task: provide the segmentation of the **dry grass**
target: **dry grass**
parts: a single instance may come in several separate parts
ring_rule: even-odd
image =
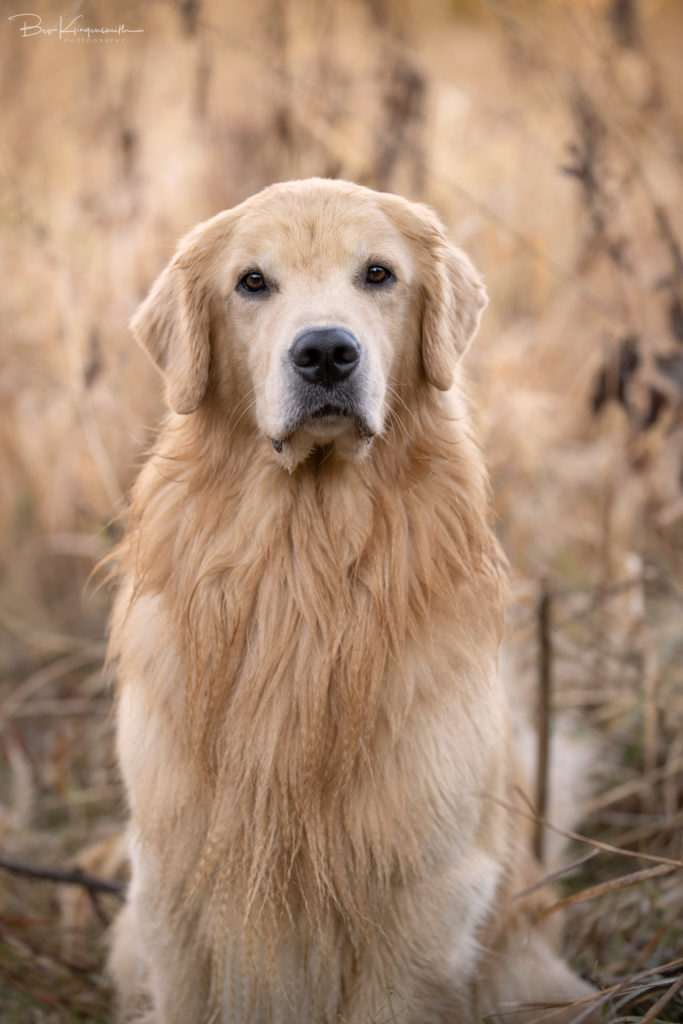
[[[111,522],[134,475],[160,407],[157,376],[130,341],[125,322],[179,235],[193,223],[274,180],[316,174],[343,176],[433,203],[486,276],[493,301],[470,363],[503,540],[513,567],[515,589],[506,660],[520,714],[533,718],[538,670],[537,605],[542,580],[551,594],[554,749],[583,764],[581,834],[638,857],[602,849],[587,861],[581,842],[567,856],[583,862],[560,880],[569,916],[568,951],[579,967],[613,989],[605,1002],[605,1020],[683,1020],[682,872],[654,868],[651,857],[681,861],[683,827],[683,489],[683,266],[680,214],[683,155],[683,13],[677,1],[431,0],[417,3],[262,0],[257,4],[101,2],[88,9],[84,23],[145,29],[119,43],[67,43],[48,37],[23,39],[8,21],[0,38],[5,146],[0,156],[5,283],[0,299],[4,335],[0,359],[0,831],[2,856],[64,867],[80,850],[115,833],[122,811],[111,746],[110,693],[101,671],[107,595],[83,591],[90,569],[117,535]],[[102,966],[102,936],[117,899],[66,896],[66,887],[0,874],[0,1022],[110,1020]],[[551,773],[550,814],[562,803],[562,766]],[[93,854],[91,868],[107,874],[107,843]],[[60,5],[44,4],[44,25],[58,21]]]

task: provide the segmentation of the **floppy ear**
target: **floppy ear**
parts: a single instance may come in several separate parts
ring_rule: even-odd
[[[148,296],[131,319],[130,326],[135,339],[146,349],[165,377],[167,401],[175,413],[186,414],[194,412],[202,402],[208,387],[211,356],[209,338],[209,300],[206,288],[200,279],[197,262],[182,242],[175,257],[156,280]]]
[[[460,250],[450,244],[440,228],[432,224],[429,239],[429,256],[431,263],[425,269],[423,282],[422,359],[426,376],[432,385],[441,390],[448,390],[453,383],[455,366],[468,347],[478,325],[487,301],[485,289],[469,258]]]

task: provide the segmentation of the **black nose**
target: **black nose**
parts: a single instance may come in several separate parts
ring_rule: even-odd
[[[289,352],[290,358],[296,370],[305,380],[329,386],[345,379],[354,371],[360,361],[360,346],[352,334],[346,329],[335,327],[329,328],[314,328],[303,331],[295,340]]]

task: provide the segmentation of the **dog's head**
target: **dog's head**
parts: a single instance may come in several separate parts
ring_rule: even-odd
[[[485,304],[485,292],[468,258],[448,241],[436,216],[426,207],[345,182],[313,179],[272,186],[231,210],[222,213],[188,233],[132,321],[132,330],[165,375],[168,401],[175,413],[193,414],[210,397],[224,406],[229,423],[252,424],[292,469],[315,447],[333,444],[348,457],[361,457],[385,426],[392,398],[419,377],[443,391],[453,383],[454,366],[468,345]]]

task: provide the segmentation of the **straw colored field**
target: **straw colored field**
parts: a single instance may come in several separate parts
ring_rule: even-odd
[[[82,850],[98,843],[86,866],[103,878],[113,873],[122,802],[111,747],[111,690],[103,671],[107,590],[84,589],[90,571],[119,533],[116,519],[161,410],[159,380],[128,334],[126,321],[185,229],[272,181],[317,174],[344,177],[432,203],[486,277],[492,301],[469,359],[474,407],[491,472],[500,531],[511,565],[514,593],[504,665],[523,733],[536,719],[541,584],[550,600],[551,768],[539,772],[551,788],[548,815],[566,823],[569,803],[580,805],[580,832],[599,846],[576,843],[564,858],[583,862],[560,880],[569,913],[568,952],[580,968],[614,990],[605,1001],[605,1020],[683,1020],[682,831],[683,819],[683,269],[681,212],[683,155],[683,10],[677,0],[410,0],[295,0],[144,2],[99,0],[86,6],[41,2],[42,27],[107,27],[125,24],[129,34],[95,36],[21,33],[27,18],[4,21],[0,38],[3,126],[0,402],[0,857],[67,871]],[[102,972],[105,927],[119,898],[0,871],[0,1022],[110,1020],[109,996]],[[557,845],[547,838],[545,853],[557,863]]]

